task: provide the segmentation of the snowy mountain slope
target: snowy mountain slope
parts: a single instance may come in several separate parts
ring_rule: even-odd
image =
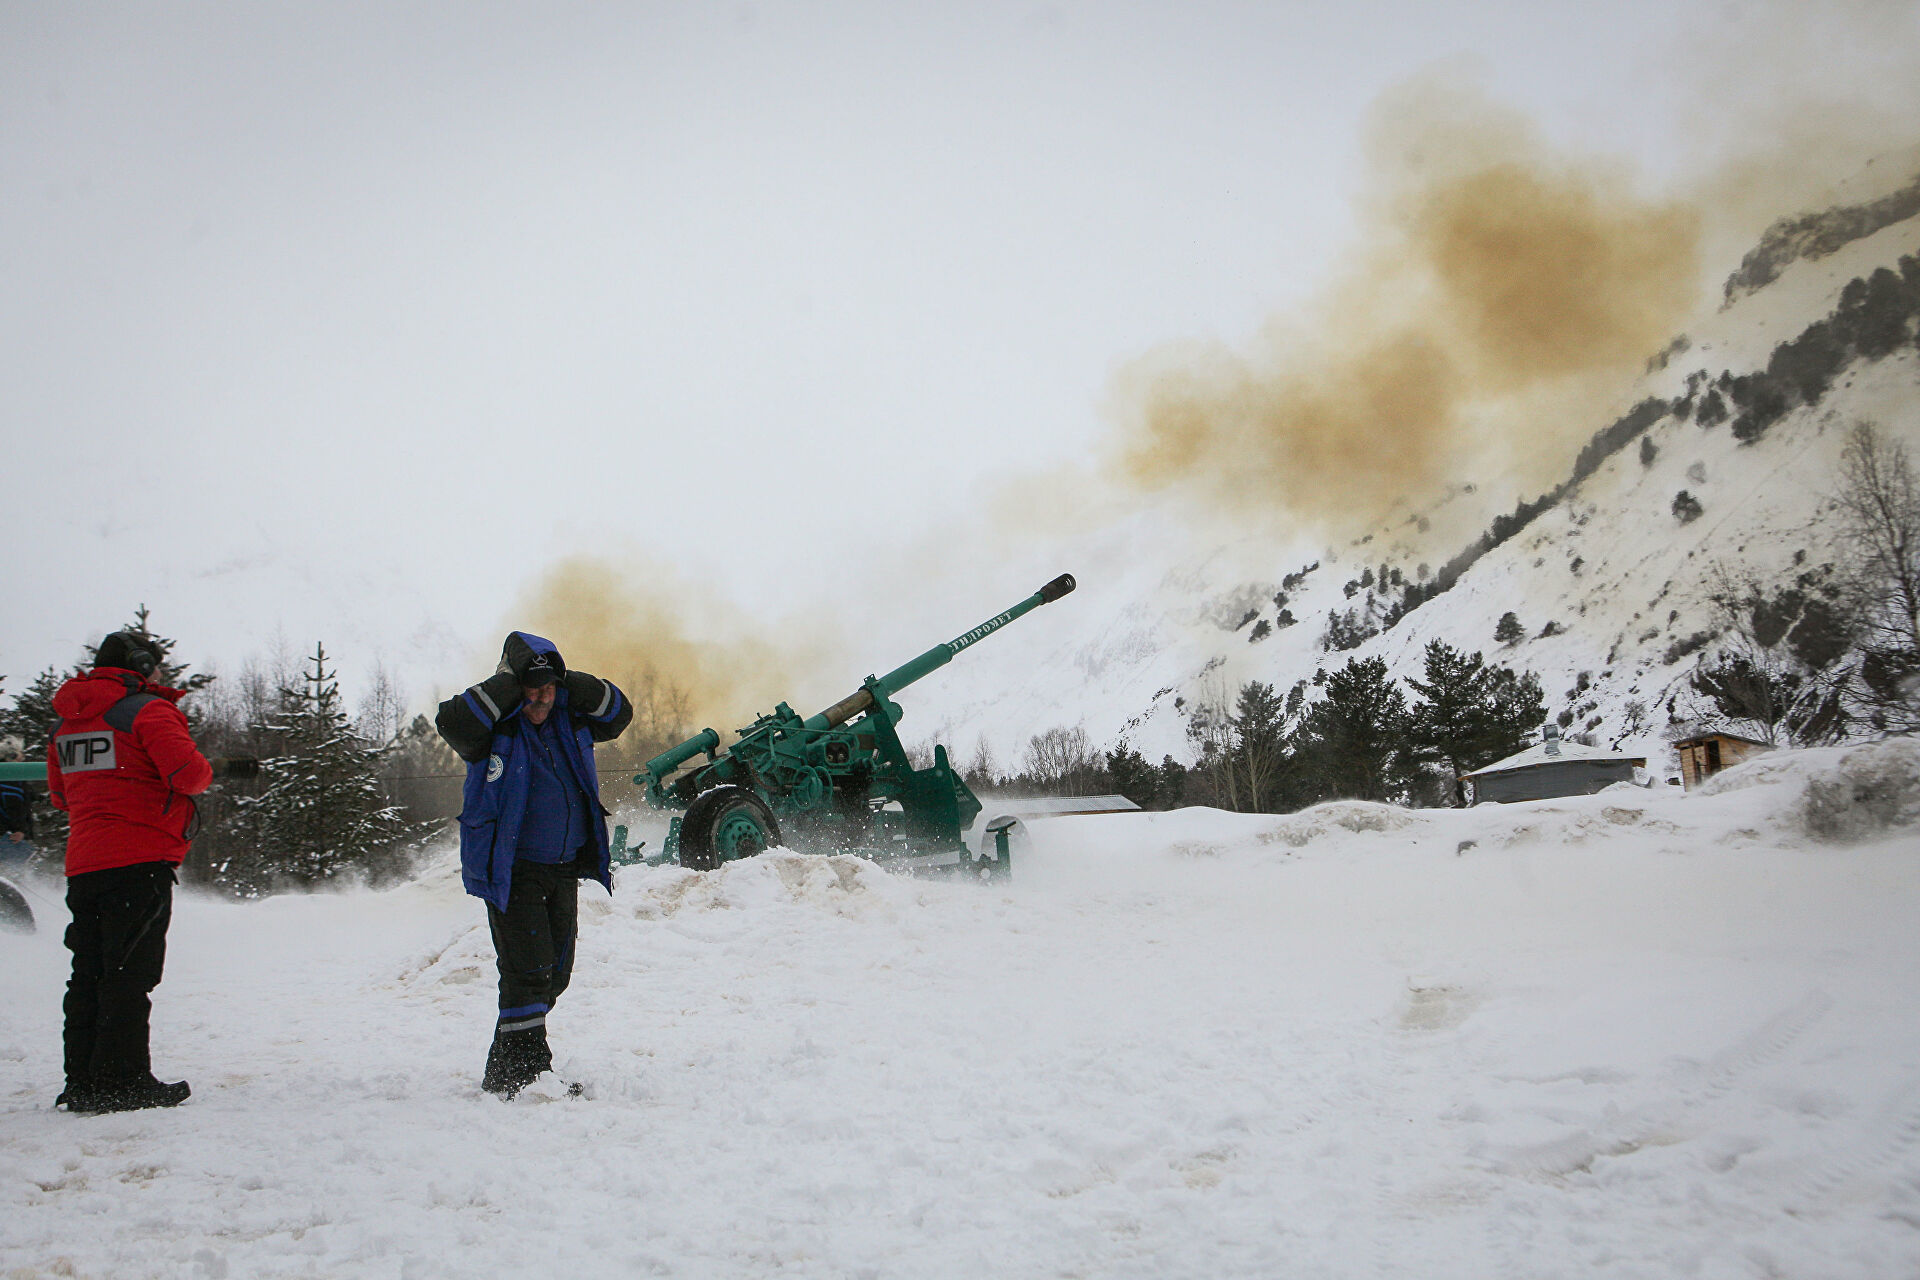
[[[156,1009],[156,1059],[196,1085],[182,1109],[86,1119],[54,1113],[63,953],[46,888],[39,935],[0,935],[0,1258],[8,1277],[461,1277],[503,1275],[767,1277],[1424,1277],[1428,1280],[1793,1276],[1871,1280],[1920,1270],[1920,937],[1911,916],[1920,887],[1920,746],[1898,742],[1756,760],[1690,796],[1629,790],[1563,801],[1437,812],[1340,802],[1280,818],[1192,811],[1049,820],[1006,888],[895,879],[858,860],[771,854],[704,875],[672,869],[623,870],[613,897],[584,896],[580,963],[552,1024],[563,1065],[593,1096],[496,1102],[475,1087],[493,1010],[492,967],[480,905],[462,896],[451,865],[408,887],[229,904],[183,894]],[[1873,795],[1852,845],[1818,841],[1841,796]]]
[[[1151,757],[1186,754],[1184,704],[1229,695],[1249,678],[1286,688],[1321,668],[1378,654],[1401,677],[1417,674],[1426,642],[1439,639],[1539,674],[1553,715],[1571,714],[1570,729],[1661,756],[1668,698],[1717,628],[1707,596],[1723,571],[1783,584],[1835,560],[1827,503],[1846,430],[1868,420],[1911,447],[1920,446],[1920,356],[1912,350],[1850,364],[1818,403],[1795,409],[1750,442],[1738,440],[1726,421],[1703,427],[1698,409],[1677,417],[1670,406],[1703,393],[1723,375],[1765,369],[1773,350],[1834,310],[1847,283],[1920,251],[1920,216],[1909,216],[1812,255],[1774,262],[1770,281],[1707,316],[1624,396],[1622,406],[1661,400],[1643,434],[1655,455],[1643,465],[1637,433],[1512,537],[1473,559],[1453,586],[1351,651],[1326,652],[1329,611],[1380,626],[1401,585],[1383,592],[1371,580],[1384,570],[1409,583],[1429,581],[1510,509],[1497,506],[1494,494],[1463,483],[1420,512],[1399,508],[1371,532],[1342,546],[1273,545],[1253,536],[1183,560],[1166,535],[1168,515],[1153,510],[1089,536],[1072,552],[1084,589],[1056,615],[995,642],[1017,652],[963,665],[914,698],[938,706],[939,723],[909,729],[945,740],[964,759],[983,740],[1003,768],[1015,767],[1027,736],[1056,724],[1082,723],[1098,746],[1126,738]],[[1903,181],[1885,166],[1844,194],[1871,202]],[[1494,624],[1512,610],[1529,637],[1509,647],[1494,646]],[[1703,507],[1699,518],[1683,523],[1673,505],[1683,489]],[[1295,625],[1282,627],[1280,593]]]

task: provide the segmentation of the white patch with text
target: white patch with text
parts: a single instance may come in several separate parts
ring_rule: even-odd
[[[59,734],[55,739],[55,747],[60,769],[65,773],[112,770],[117,767],[114,732],[108,730]]]

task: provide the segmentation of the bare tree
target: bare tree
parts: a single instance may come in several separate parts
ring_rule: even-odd
[[[1854,426],[1842,455],[1836,503],[1851,556],[1849,568],[1861,626],[1861,675],[1851,688],[1863,715],[1878,728],[1900,731],[1920,729],[1920,492],[1906,448],[1865,422]]]
[[[629,675],[623,686],[633,705],[634,715],[629,730],[611,746],[613,750],[602,749],[601,759],[622,767],[639,763],[684,740],[695,731],[692,722],[692,697],[684,685],[650,666]]]
[[[360,700],[353,727],[360,736],[377,745],[389,744],[396,740],[407,723],[407,699],[383,661],[376,661],[368,678],[367,690]]]
[[[1077,795],[1086,778],[1095,770],[1096,761],[1084,726],[1056,726],[1032,737],[1025,753],[1025,771],[1038,783]]]
[[[997,781],[995,771],[996,765],[991,746],[982,734],[977,738],[974,750],[961,772],[964,779],[972,787],[986,788],[994,786]]]
[[[1230,699],[1223,676],[1215,673],[1206,677],[1189,717],[1185,734],[1195,750],[1196,760],[1190,775],[1198,800],[1202,799],[1231,810],[1241,809],[1240,774],[1235,757],[1236,736]]]
[[[236,677],[219,679],[206,689],[200,707],[203,727],[197,736],[210,753],[229,755],[259,755],[266,749],[264,741],[254,727],[271,719],[279,704],[281,691],[303,681],[300,666],[284,636],[278,636],[267,655],[250,657]]]
[[[1716,613],[1721,644],[1712,656],[1703,658],[1688,677],[1692,718],[1704,726],[1735,728],[1771,744],[1816,745],[1836,740],[1847,733],[1846,690],[1854,675],[1852,607],[1845,591],[1829,583],[1824,588],[1803,577],[1798,584],[1768,584],[1751,573],[1716,564],[1707,578],[1707,596]]]

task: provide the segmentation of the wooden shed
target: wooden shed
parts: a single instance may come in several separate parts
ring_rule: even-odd
[[[1675,742],[1674,746],[1679,757],[1684,785],[1689,790],[1724,769],[1740,763],[1759,753],[1773,749],[1769,744],[1729,733],[1715,732],[1695,736]]]
[[[1474,788],[1472,803],[1517,801],[1591,794],[1617,782],[1635,782],[1635,769],[1645,769],[1646,758],[1564,741],[1558,736],[1558,726],[1548,725],[1541,743],[1461,777]]]

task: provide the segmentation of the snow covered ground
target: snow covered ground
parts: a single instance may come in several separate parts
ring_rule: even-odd
[[[1907,1277],[1920,1262],[1920,743],[1763,758],[1689,797],[1671,788],[1458,812],[1410,812],[1345,802],[1282,818],[1197,811],[1049,820],[1005,887],[896,879],[860,861],[772,854],[711,874],[629,869],[612,897],[585,891],[580,967],[551,1024],[558,1055],[591,1096],[494,1101],[475,1087],[492,1019],[492,966],[481,913],[447,867],[404,889],[233,904],[183,897],[156,1014],[156,1062],[196,1088],[179,1111],[87,1118],[53,1112],[64,954],[47,885],[36,936],[0,935],[0,1277],[838,1276],[843,1277]]]

